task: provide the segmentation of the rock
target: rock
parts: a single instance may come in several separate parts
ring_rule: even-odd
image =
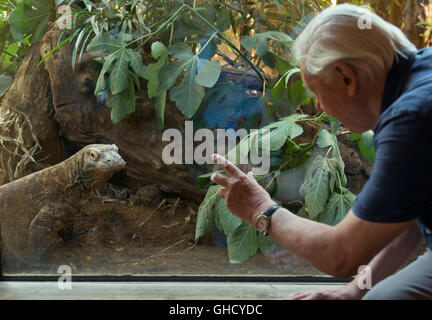
[[[163,198],[160,191],[158,187],[154,185],[147,185],[142,187],[137,191],[135,195],[131,196],[132,203],[135,205],[140,205],[148,207],[154,207],[158,205],[163,199]]]

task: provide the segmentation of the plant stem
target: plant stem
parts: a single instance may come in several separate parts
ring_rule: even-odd
[[[266,190],[270,187],[273,182],[280,174],[280,169],[279,169],[275,171],[273,176],[269,183],[267,184],[265,188]]]
[[[169,46],[171,46],[173,38],[173,24],[171,24],[170,37],[169,42]]]
[[[209,44],[212,40],[217,34],[216,32],[214,33],[213,33],[211,37],[209,39],[205,44],[203,47],[201,47],[197,55],[200,55],[202,52]]]
[[[168,20],[161,24],[159,28],[155,31],[138,38],[128,43],[127,46],[129,46],[132,44],[141,40],[157,34],[164,28],[168,25],[172,23],[177,17],[177,16],[181,11],[183,8],[188,7],[190,8],[190,6],[183,4]]]
[[[183,5],[190,10],[197,16],[208,26],[216,32],[217,32],[221,39],[228,45],[248,63],[252,68],[261,78],[263,82],[263,86],[265,86],[266,80],[264,76],[256,66],[250,61],[248,57],[231,42],[223,33],[219,31],[219,29],[209,22],[198,12],[193,8],[192,8],[188,5]]]

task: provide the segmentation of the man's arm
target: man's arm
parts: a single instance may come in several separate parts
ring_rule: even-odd
[[[379,252],[401,233],[415,223],[413,221],[398,223],[376,223],[360,219],[350,210],[346,217],[337,225],[333,227],[296,216],[285,209],[280,209],[273,213],[269,235],[277,242],[290,251],[309,262],[318,269],[331,275],[341,277],[347,277],[356,274],[359,266],[367,264]]]
[[[368,265],[371,269],[372,275],[372,287],[397,271],[407,260],[410,256],[419,246],[423,238],[418,226],[415,223],[408,228],[395,239],[370,261]],[[367,293],[368,289],[361,290],[362,296]],[[357,277],[352,282],[357,285]]]
[[[370,261],[368,265],[371,269],[372,287],[394,273],[403,265],[413,252],[417,249],[423,238],[417,226],[414,224],[402,233],[379,253]],[[360,289],[358,285],[358,276],[349,283],[343,286],[323,289],[307,292],[297,293],[286,298],[288,299],[299,300],[308,299],[312,300],[319,299],[360,299],[368,292],[368,288]]]
[[[343,220],[336,226],[330,226],[299,217],[285,209],[281,208],[273,214],[269,234],[277,242],[296,255],[304,259],[320,270],[334,276],[343,277],[355,275],[359,266],[367,264],[379,252],[401,233],[415,222],[414,220],[400,223],[379,223],[363,220],[355,216],[351,209]],[[252,174],[245,175],[241,170],[222,157],[216,155],[214,160],[228,173],[228,177],[218,174],[214,174],[211,179],[223,187],[218,191],[218,195],[226,200],[227,207],[232,213],[251,224],[254,225],[257,216],[274,203],[269,194],[257,183]]]

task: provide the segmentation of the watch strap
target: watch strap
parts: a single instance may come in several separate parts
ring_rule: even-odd
[[[267,218],[271,217],[271,216],[276,210],[280,208],[280,206],[275,204],[275,205],[270,206],[270,207],[263,212],[262,211],[262,215],[266,217]]]
[[[262,212],[260,216],[257,217],[257,222],[260,217],[266,219],[268,222],[266,229],[267,230],[260,230],[260,231],[264,236],[268,236],[268,230],[270,226],[270,219],[272,215],[276,210],[280,208],[280,206],[276,205],[272,205],[263,212]]]

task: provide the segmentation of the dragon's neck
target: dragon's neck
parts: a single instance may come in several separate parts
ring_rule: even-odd
[[[82,150],[67,160],[67,164],[69,168],[70,175],[69,176],[67,185],[74,189],[78,189],[85,194],[82,196],[91,196],[97,187],[106,181],[109,177],[99,172],[85,170],[84,159],[85,154]]]

